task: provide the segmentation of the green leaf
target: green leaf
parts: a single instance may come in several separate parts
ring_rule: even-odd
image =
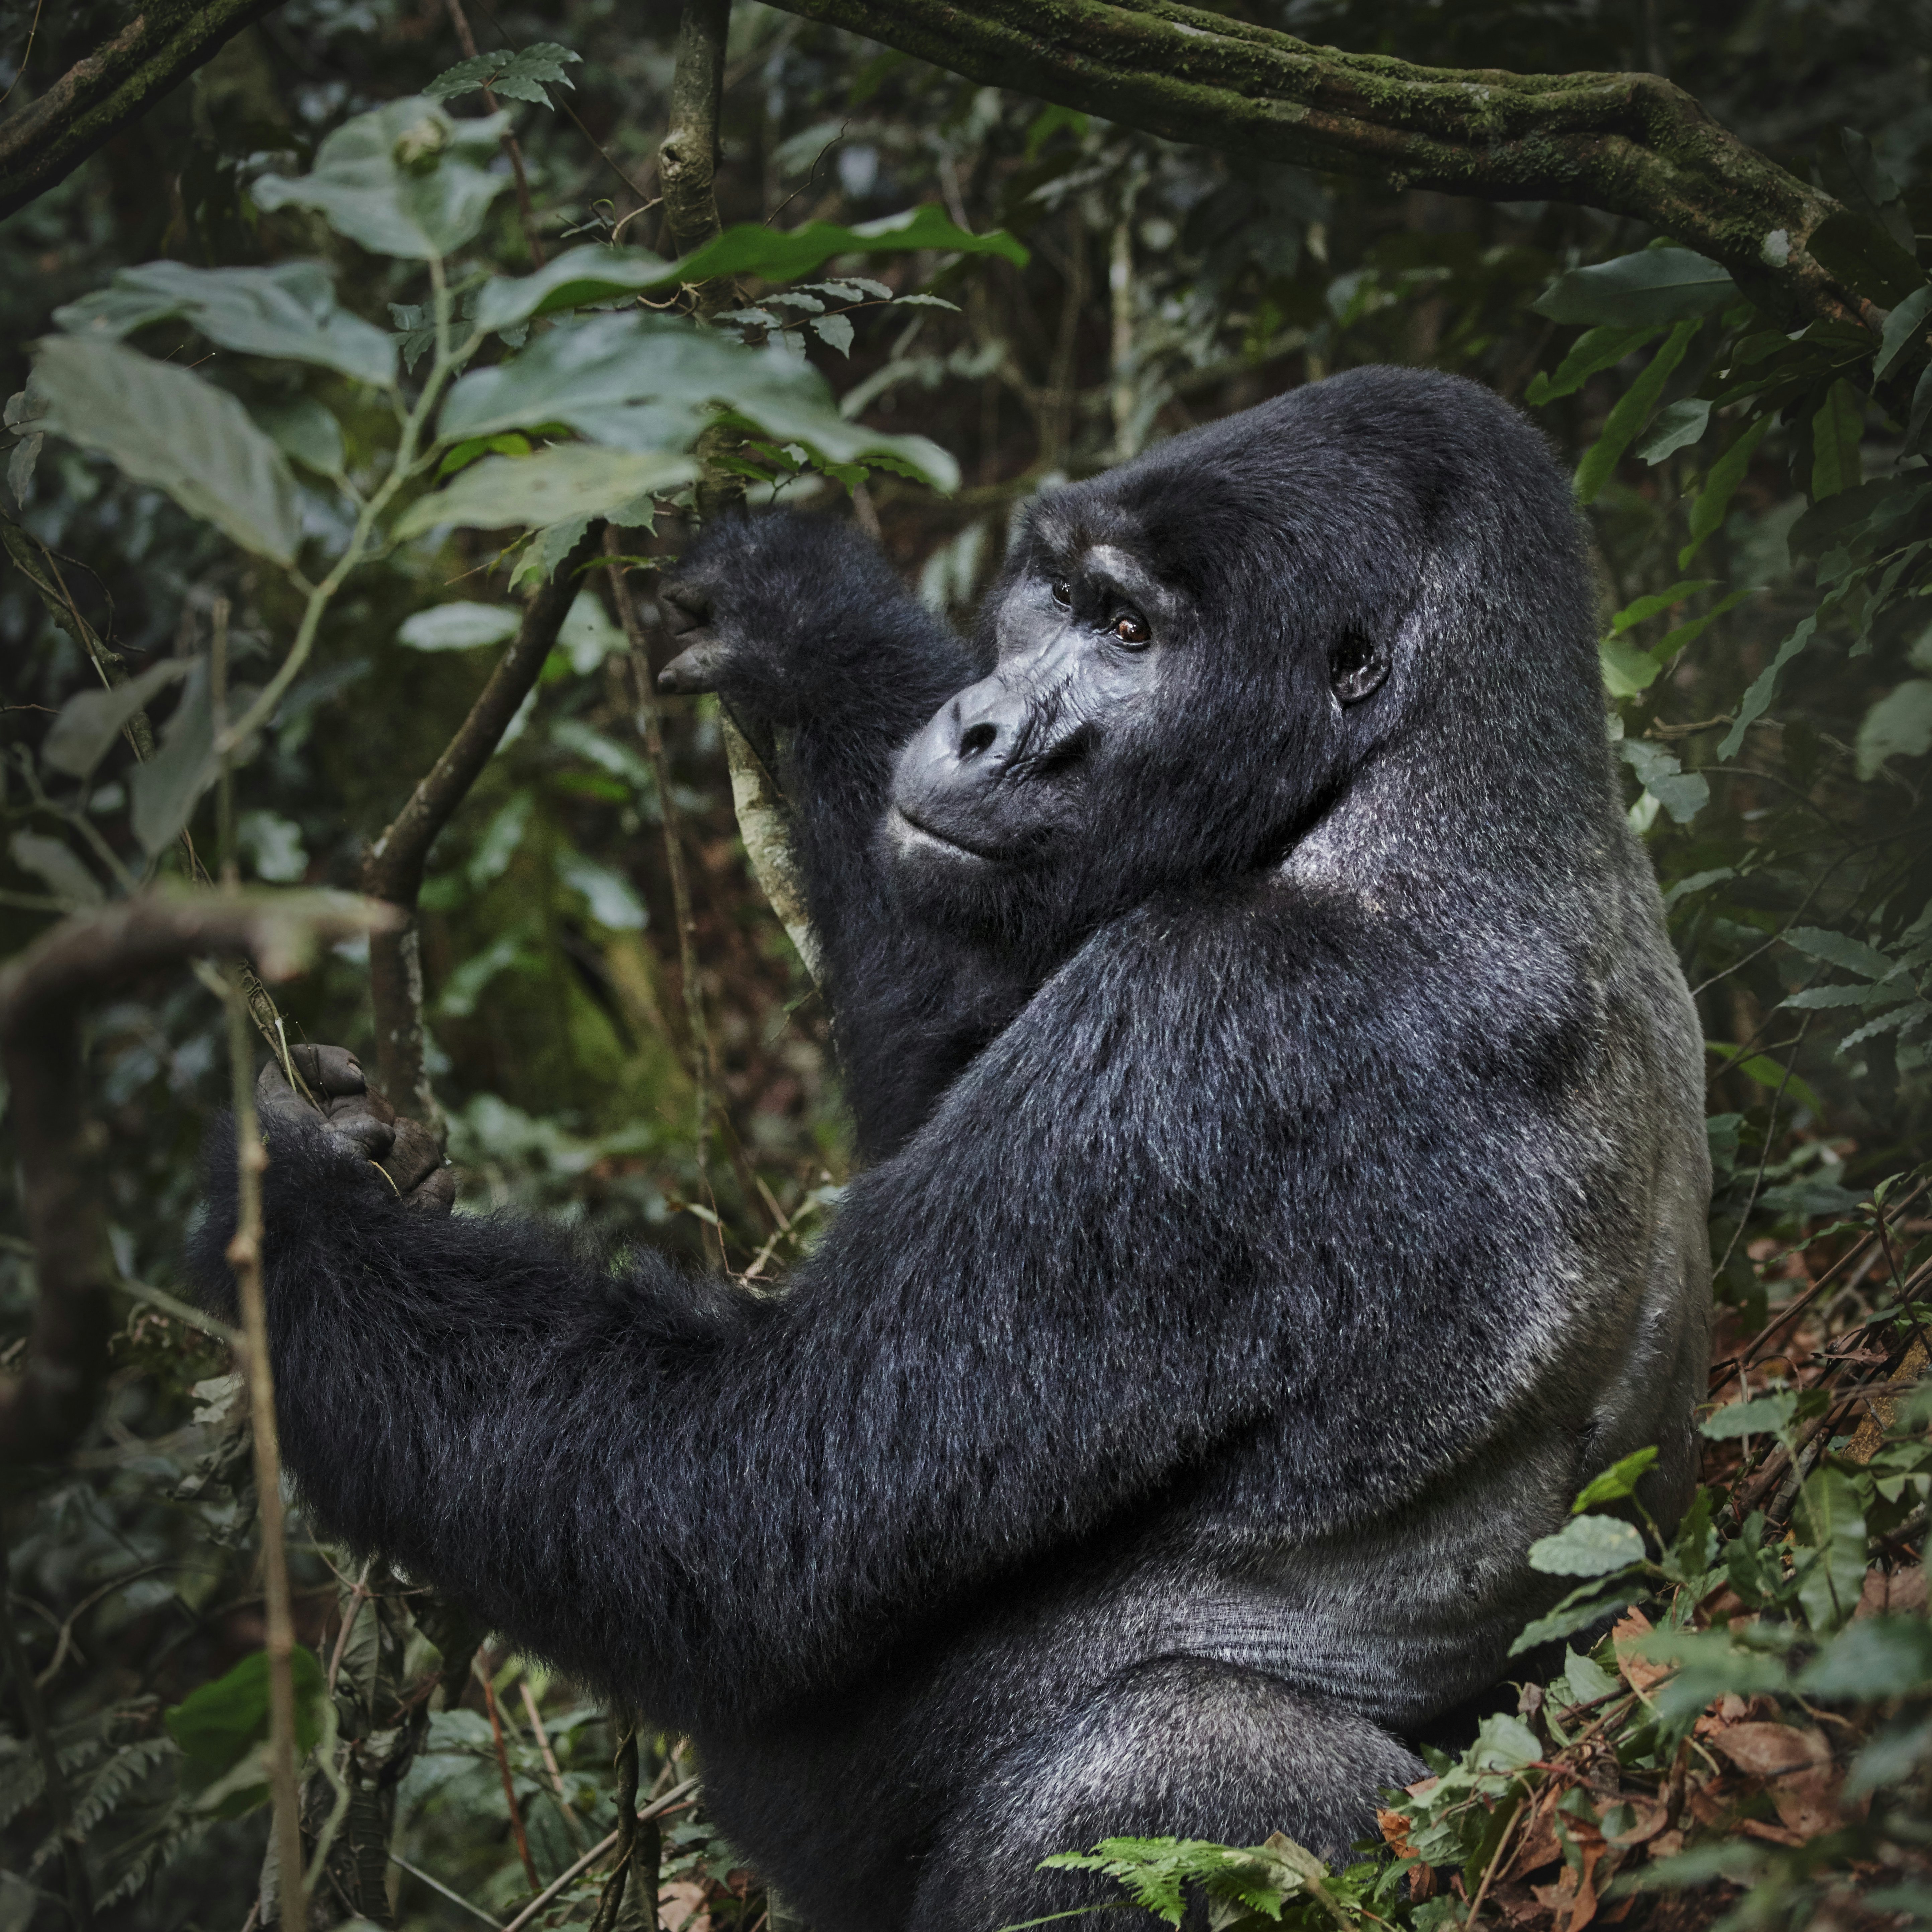
[[[1808,238],[1805,245],[1812,258],[1846,289],[1886,308],[1894,308],[1925,282],[1916,261],[1876,220],[1847,208],[1832,215]]]
[[[286,454],[308,469],[332,480],[341,480],[346,473],[346,450],[340,424],[330,412],[312,398],[304,397],[287,404],[260,406],[254,412],[254,419]]]
[[[539,42],[517,51],[473,56],[444,70],[424,88],[426,96],[442,100],[484,88],[500,96],[548,106],[552,104],[544,89],[545,84],[574,88],[566,69],[569,64],[580,64],[583,56],[560,44]]]
[[[1610,325],[1592,328],[1575,342],[1552,376],[1538,372],[1528,386],[1525,399],[1532,406],[1539,406],[1576,391],[1591,376],[1613,365],[1660,332],[1657,326]]]
[[[1850,1619],[1858,1604],[1866,1571],[1867,1533],[1858,1492],[1850,1478],[1826,1464],[1813,1471],[1800,1492],[1792,1521],[1801,1543],[1816,1553],[1798,1579],[1798,1598],[1812,1629],[1820,1634],[1835,1630]]]
[[[1895,963],[1881,951],[1848,934],[1827,928],[1793,926],[1782,935],[1785,943],[1805,956],[1836,965],[1873,980],[1884,980],[1896,970]]]
[[[1851,382],[1842,378],[1832,383],[1824,403],[1813,417],[1814,461],[1810,492],[1814,501],[1820,501],[1856,487],[1863,480],[1859,452],[1863,432],[1863,406]]]
[[[1913,1713],[1897,1720],[1879,1731],[1859,1754],[1845,1781],[1844,1796],[1850,1801],[1886,1786],[1902,1784],[1912,1778],[1932,1748],[1932,1718]],[[1922,1918],[1932,1917],[1932,1900],[1921,1898],[1910,1903]],[[1864,1902],[1881,1909],[1895,1909],[1881,1904],[1878,1894],[1867,1892]]]
[[[1654,1462],[1659,1453],[1656,1446],[1644,1447],[1624,1457],[1596,1477],[1579,1493],[1572,1505],[1572,1515],[1580,1514],[1600,1504],[1622,1499],[1634,1494],[1639,1480]]]
[[[189,662],[176,658],[162,661],[118,686],[80,692],[64,703],[41,745],[42,761],[56,770],[80,779],[88,776],[129,720],[169,684],[189,672]]]
[[[1932,285],[1915,290],[1892,310],[1886,322],[1874,373],[1875,380],[1883,380],[1910,350],[1924,348],[1928,314],[1932,314]]]
[[[298,179],[268,175],[256,179],[250,191],[256,206],[267,212],[290,205],[316,210],[338,232],[374,253],[413,260],[446,256],[478,234],[493,201],[510,185],[509,176],[490,172],[508,116],[457,122],[427,98],[411,96],[350,120],[324,139],[310,173]]]
[[[1527,1557],[1531,1568],[1543,1574],[1586,1576],[1605,1576],[1643,1561],[1644,1540],[1636,1528],[1618,1519],[1598,1515],[1574,1517],[1556,1534],[1539,1539],[1531,1545]]]
[[[299,500],[294,480],[279,449],[254,424],[238,400],[191,371],[158,362],[114,343],[53,335],[38,345],[34,374],[50,399],[51,427],[77,444],[107,455],[130,478],[163,489],[191,514],[212,522],[240,547],[285,566],[293,563],[301,536]]]
[[[696,284],[723,276],[755,275],[772,282],[790,281],[809,273],[832,256],[851,254],[887,254],[926,249],[960,254],[992,254],[1024,268],[1029,259],[1028,250],[1004,230],[977,235],[956,226],[939,206],[930,205],[850,227],[818,221],[790,232],[776,231],[755,223],[733,226],[676,263],[678,280]]]
[[[1631,327],[1650,327],[1702,316],[1736,296],[1734,280],[1720,266],[1695,252],[1676,247],[1647,250],[1564,274],[1532,305],[1534,311],[1559,323],[1607,323]]]
[[[1612,407],[1597,442],[1586,453],[1576,471],[1574,488],[1580,503],[1592,502],[1611,475],[1619,458],[1647,422],[1669,377],[1682,358],[1700,326],[1695,319],[1678,322],[1635,382]]]
[[[504,641],[517,632],[521,622],[520,612],[510,606],[453,600],[416,613],[404,622],[397,634],[398,643],[418,651],[433,652],[469,650]]]
[[[838,412],[822,375],[776,344],[755,350],[669,317],[613,314],[562,322],[506,364],[469,373],[452,388],[438,430],[442,441],[460,440],[526,425],[562,424],[598,442],[642,450],[684,447],[704,424],[703,404],[723,404],[735,419],[781,442],[800,442],[826,462],[894,462],[948,490],[956,485],[957,469],[950,456],[922,437],[892,436],[850,422]]]
[[[1880,1616],[1860,1619],[1840,1631],[1798,1675],[1795,1687],[1802,1694],[1826,1699],[1874,1702],[1911,1694],[1932,1684],[1932,1628],[1922,1618]]]
[[[1632,1574],[1605,1588],[1592,1581],[1570,1594],[1552,1612],[1527,1624],[1510,1647],[1509,1654],[1514,1657],[1534,1649],[1544,1644],[1591,1628],[1648,1594],[1648,1585],[1642,1576]]]
[[[24,830],[14,833],[8,843],[8,853],[16,866],[43,880],[55,897],[73,906],[94,906],[104,902],[105,892],[97,878],[66,844],[57,839]]]
[[[647,923],[646,911],[629,880],[574,850],[566,850],[556,861],[556,872],[562,882],[584,898],[595,921],[614,931],[641,931]]]
[[[1858,130],[1845,127],[1840,130],[1841,146],[1860,192],[1876,208],[1882,208],[1899,198],[1900,190],[1898,183],[1878,161],[1868,137]]]
[[[166,848],[186,824],[198,800],[219,774],[213,754],[213,720],[206,659],[194,663],[178,704],[161,731],[161,745],[154,758],[134,767],[130,778],[132,826],[143,850],[152,856]]]
[[[1748,470],[1750,461],[1775,418],[1769,415],[1757,417],[1712,466],[1692,506],[1689,525],[1690,542],[1678,554],[1678,568],[1688,569],[1704,542],[1721,525],[1730,502]]]
[[[814,318],[807,325],[813,333],[842,356],[849,356],[854,336],[854,326],[847,316],[840,314]]]
[[[1816,630],[1820,613],[1815,610],[1804,616],[1780,644],[1771,662],[1749,687],[1740,704],[1736,718],[1720,745],[1718,756],[1727,761],[1739,748],[1750,725],[1766,711],[1775,692],[1778,680],[1786,666],[1806,646]]]
[[[215,1682],[202,1684],[164,1714],[164,1724],[182,1753],[183,1784],[190,1791],[200,1791],[240,1763],[253,1746],[267,1738],[269,1723],[268,1660],[266,1650],[251,1653]],[[296,1694],[296,1742],[298,1756],[305,1756],[322,1734],[321,1705],[326,1690],[322,1668],[312,1652],[297,1645],[290,1658]]]
[[[421,498],[398,520],[396,536],[404,539],[440,526],[496,528],[549,524],[578,516],[605,515],[639,495],[671,490],[697,477],[700,465],[689,457],[662,452],[640,453],[571,445],[523,458],[492,456],[463,471],[448,488]]]
[[[326,367],[377,387],[394,386],[396,346],[389,333],[339,308],[327,271],[315,263],[298,262],[267,267],[205,269],[164,260],[117,272],[108,287],[55,310],[54,320],[63,330],[91,340],[115,340],[163,318],[181,318],[222,346],[241,353],[302,362]]]
[[[1641,597],[1624,607],[1612,617],[1611,628],[1613,634],[1632,628],[1674,608],[1700,592],[1716,587],[1718,580],[1688,580],[1678,582],[1664,591]]]
[[[1874,777],[1888,759],[1894,757],[1919,758],[1932,750],[1932,681],[1910,680],[1900,684],[1868,710],[1858,731],[1856,744],[1857,775],[1862,780]]]
[[[588,244],[566,251],[532,274],[516,278],[498,278],[485,283],[478,295],[471,318],[477,328],[496,332],[537,316],[598,303],[612,302],[639,292],[676,284],[676,270],[650,250]]]
[[[1621,754],[1636,772],[1646,791],[1654,796],[1677,823],[1687,823],[1709,802],[1709,783],[1700,773],[1683,774],[1678,758],[1662,748],[1642,739],[1625,739],[1618,745]]]
[[[1691,398],[1670,405],[1661,411],[1636,446],[1636,453],[1648,464],[1653,465],[1680,450],[1699,441],[1706,432],[1712,406],[1709,400]]]
[[[1598,1665],[1593,1659],[1565,1646],[1564,1677],[1570,1702],[1583,1704],[1614,1694],[1618,1688],[1618,1679]]]

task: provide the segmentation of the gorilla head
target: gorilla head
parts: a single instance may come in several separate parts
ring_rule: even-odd
[[[1399,832],[1410,866],[1424,862],[1450,815],[1504,815],[1561,842],[1578,795],[1575,774],[1602,761],[1593,638],[1574,620],[1589,607],[1571,512],[1534,431],[1464,382],[1406,370],[1365,370],[1294,392],[1233,419],[1166,442],[1132,464],[1039,499],[1025,511],[974,644],[983,677],[949,700],[898,756],[882,836],[905,902],[924,919],[1050,956],[1099,921],[1168,886],[1248,872],[1281,860],[1318,825],[1362,845],[1371,794],[1385,851]],[[1510,728],[1516,716],[1537,721],[1528,743]],[[1466,856],[1467,825],[1448,843]]]

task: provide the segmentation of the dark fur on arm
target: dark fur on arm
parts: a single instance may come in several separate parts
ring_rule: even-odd
[[[1502,1312],[1469,1304],[1461,1286],[1528,1258],[1481,1251],[1503,1221],[1482,1160],[1472,1162],[1446,1247],[1441,1203],[1337,1159],[1396,1087],[1418,1168],[1433,1161],[1466,1096],[1427,1090],[1402,1074],[1400,1034],[1359,1042],[1373,1077],[1357,1093],[1310,1074],[1296,1044],[1366,1024],[1353,976],[1326,990],[1256,965],[1254,906],[1147,910],[1094,943],[975,1061],[904,1150],[862,1178],[787,1299],[766,1303],[646,1255],[623,1274],[602,1273],[514,1221],[412,1214],[316,1130],[278,1135],[268,1178],[266,1258],[284,1452],[318,1520],[359,1546],[379,1548],[535,1651],[668,1720],[726,1728],[872,1666],[925,1615],[1144,1504],[1261,1418],[1307,1407],[1311,1438],[1282,1509],[1313,1527],[1373,1504],[1378,1478],[1336,1454],[1335,1402],[1383,1370],[1384,1306],[1352,1288],[1434,1249],[1402,1311],[1403,1348],[1472,1366],[1465,1396],[1400,1425],[1366,1405],[1378,1428],[1407,1435],[1389,1462],[1405,1483],[1422,1480],[1462,1442],[1517,1342]],[[1290,907],[1268,926],[1281,966],[1312,951],[1306,911]],[[196,1274],[218,1293],[226,1217],[217,1202],[196,1244]],[[1359,1210],[1361,1241],[1342,1271],[1324,1228]],[[1236,1108],[1269,1150],[1261,1162],[1220,1130]],[[1264,1063],[1244,1042],[1282,1042]]]
[[[893,906],[878,842],[896,754],[940,706],[978,674],[961,639],[907,590],[875,544],[848,525],[818,517],[779,513],[716,524],[685,556],[673,592],[703,599],[714,639],[708,665],[716,688],[737,713],[783,728],[788,744],[779,779],[794,808],[798,859],[824,956],[841,1060],[863,1151],[877,1159],[898,1147],[929,1112],[935,1096],[1017,1010],[1031,988],[1019,974],[959,942],[910,924]]]

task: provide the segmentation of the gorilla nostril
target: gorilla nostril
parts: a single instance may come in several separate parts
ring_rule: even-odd
[[[998,738],[997,728],[992,723],[982,722],[973,726],[963,734],[959,742],[959,755],[963,758],[976,758],[992,748]]]

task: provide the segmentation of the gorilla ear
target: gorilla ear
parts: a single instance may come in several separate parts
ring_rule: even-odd
[[[1384,682],[1390,668],[1390,658],[1385,646],[1364,632],[1352,627],[1342,633],[1331,655],[1330,672],[1331,689],[1338,700],[1345,704],[1358,702],[1372,694]]]

